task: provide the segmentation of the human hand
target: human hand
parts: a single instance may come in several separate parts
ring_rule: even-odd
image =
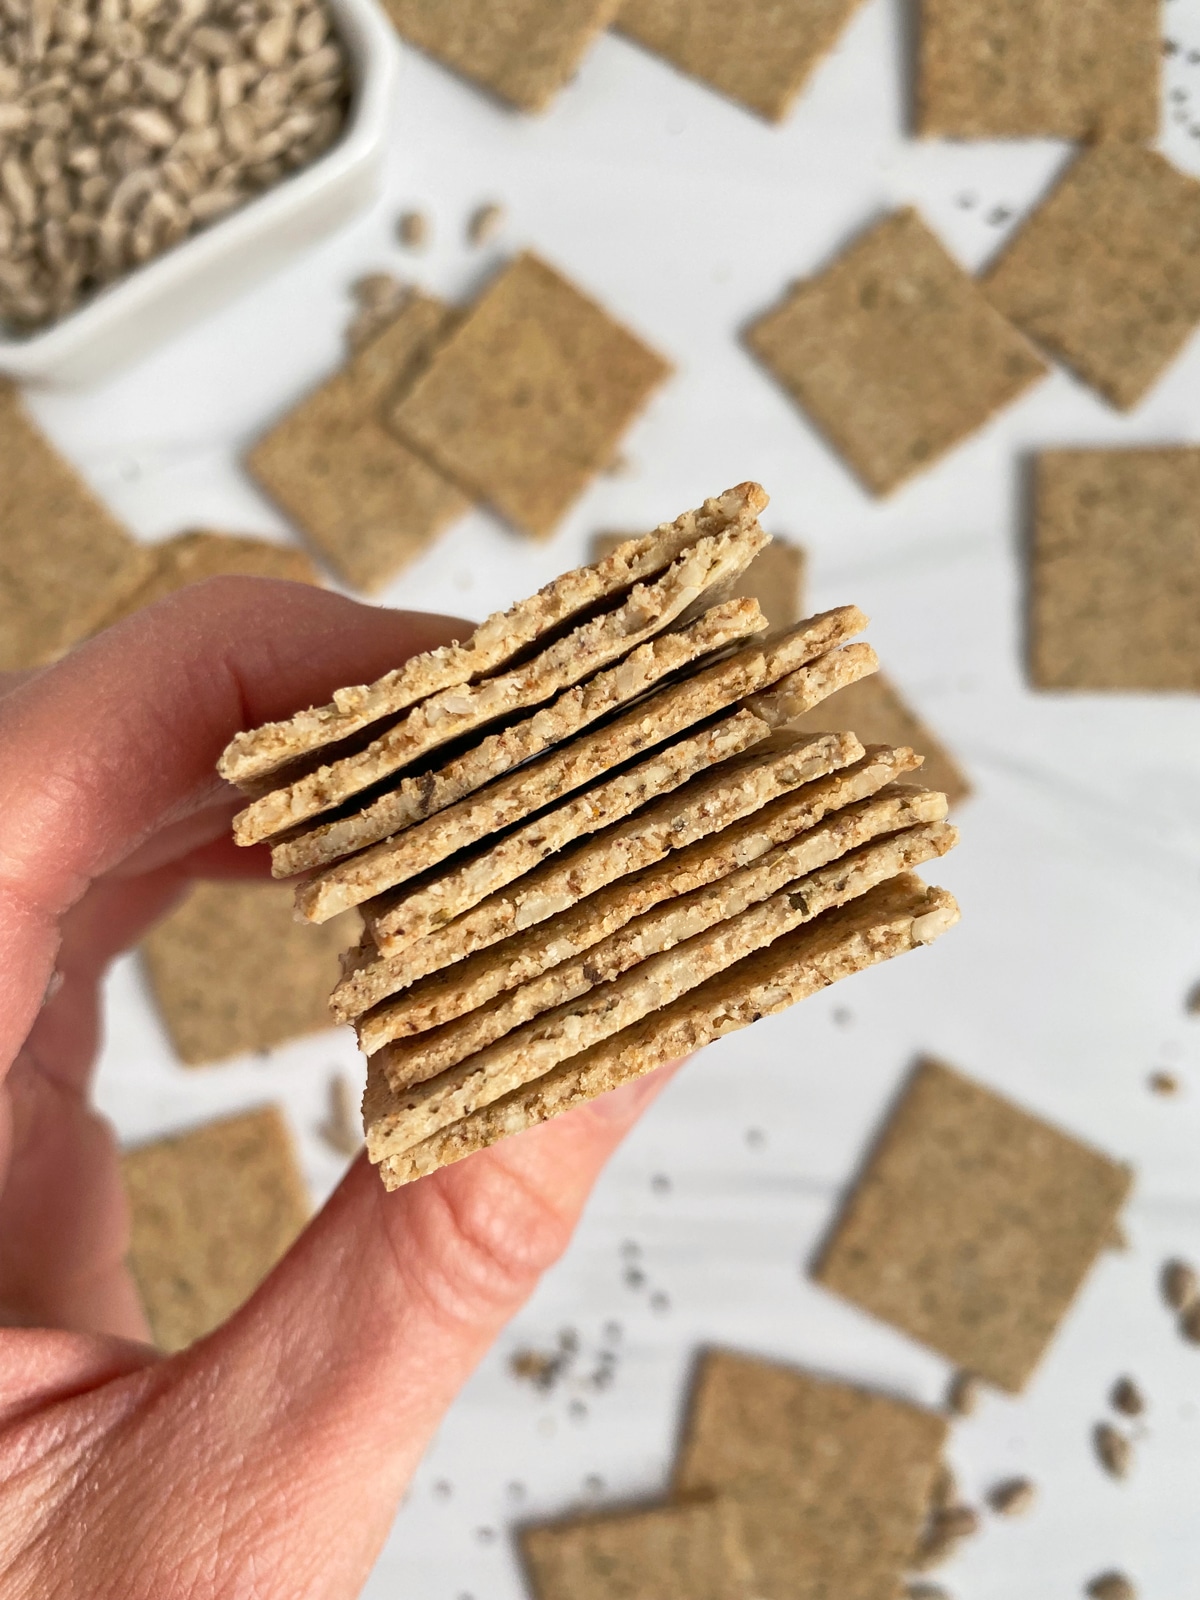
[[[175,596],[113,628],[46,672],[12,679],[0,689],[0,1209],[0,1592],[9,1600],[193,1600],[351,1597],[360,1591],[421,1453],[467,1375],[566,1244],[602,1165],[662,1082],[661,1072],[388,1196],[363,1157],[253,1298],[214,1334],[169,1360],[155,1354],[125,1261],[130,1230],[112,1133],[88,1105],[104,971],[197,876],[266,875],[266,850],[236,851],[227,837],[238,799],[215,775],[214,761],[233,732],[327,699],[338,685],[367,680],[457,632],[448,619],[371,609],[316,589],[261,580],[217,579]]]

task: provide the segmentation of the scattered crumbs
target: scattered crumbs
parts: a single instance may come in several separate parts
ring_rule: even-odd
[[[486,1525],[479,1527],[476,1531],[476,1537],[479,1542],[485,1544],[489,1544],[494,1542],[496,1538],[496,1530],[492,1527]]]
[[[841,1027],[847,1027],[851,1025],[853,1021],[853,1015],[851,1011],[844,1007],[835,1007],[832,1013],[832,1019],[835,1025]]]
[[[668,1295],[663,1291],[659,1290],[652,1293],[649,1302],[652,1311],[659,1314],[664,1314],[670,1310],[671,1303]]]
[[[1132,1445],[1129,1439],[1110,1423],[1102,1422],[1096,1425],[1093,1431],[1093,1440],[1096,1455],[1104,1470],[1116,1479],[1123,1479],[1128,1476],[1132,1463]]]
[[[1188,992],[1185,1001],[1185,1010],[1188,1015],[1195,1016],[1200,1016],[1200,981],[1197,981]]]
[[[1018,1477],[1000,1482],[988,1494],[988,1504],[997,1514],[1008,1517],[1021,1516],[1031,1509],[1037,1497],[1035,1485],[1028,1478]]]
[[[1159,1096],[1173,1096],[1179,1092],[1180,1084],[1177,1076],[1162,1070],[1156,1070],[1149,1075],[1148,1084],[1151,1091]]]
[[[467,237],[470,244],[477,247],[488,243],[502,229],[505,219],[505,213],[503,207],[493,201],[479,206],[471,215],[467,228]]]
[[[526,1486],[520,1480],[512,1480],[506,1486],[506,1493],[509,1499],[515,1502],[522,1502],[525,1498],[527,1493]]]
[[[1010,220],[1014,213],[1010,207],[996,206],[989,212],[986,219],[989,224],[999,226]]]
[[[1170,99],[1176,103],[1184,101],[1188,98],[1187,90],[1181,87],[1177,87],[1171,91]]]
[[[960,1371],[954,1375],[949,1386],[946,1403],[948,1411],[957,1416],[968,1416],[977,1412],[982,1396],[982,1383],[977,1375],[968,1371]]]
[[[509,1359],[509,1368],[512,1375],[519,1380],[530,1382],[535,1387],[542,1390],[549,1390],[561,1369],[561,1357],[530,1349],[517,1350]]]
[[[349,1157],[356,1156],[363,1147],[363,1137],[353,1092],[347,1079],[339,1072],[334,1072],[329,1081],[326,1119],[318,1125],[317,1133],[335,1153]]]
[[[1110,1402],[1117,1411],[1128,1416],[1141,1416],[1146,1408],[1145,1398],[1136,1382],[1130,1376],[1122,1376],[1115,1383],[1110,1393]]]
[[[664,1195],[671,1192],[672,1182],[668,1174],[658,1173],[652,1176],[650,1186],[653,1192],[658,1195]]]
[[[636,1290],[645,1286],[646,1276],[641,1269],[634,1267],[628,1267],[624,1274],[624,1282],[627,1287]]]
[[[1200,63],[1200,50],[1191,50],[1187,52],[1186,60],[1190,64],[1196,64]]]
[[[1099,1575],[1091,1580],[1086,1587],[1086,1594],[1093,1600],[1137,1600],[1137,1591],[1131,1580],[1121,1572],[1110,1571]]]
[[[637,1259],[641,1256],[642,1248],[638,1242],[632,1239],[625,1239],[619,1247],[621,1256],[627,1260]]]
[[[1185,1312],[1195,1304],[1200,1294],[1200,1280],[1194,1267],[1181,1259],[1174,1259],[1167,1262],[1162,1269],[1161,1284],[1163,1297],[1169,1307],[1175,1311]]]
[[[977,199],[975,195],[968,192],[959,194],[956,198],[955,203],[960,209],[967,210],[973,209],[977,203]]]
[[[452,1484],[447,1480],[441,1479],[436,1481],[433,1487],[433,1492],[436,1498],[446,1500],[452,1496],[453,1490]]]
[[[912,1568],[919,1572],[931,1570],[949,1560],[965,1540],[972,1537],[979,1531],[980,1521],[979,1514],[971,1507],[958,1503],[933,1511],[919,1540],[911,1561]]]
[[[428,242],[430,234],[429,220],[425,214],[415,209],[402,213],[397,224],[397,235],[402,245],[409,249],[418,250],[423,249]]]
[[[604,1478],[600,1475],[595,1473],[590,1473],[583,1479],[583,1488],[586,1495],[590,1497],[597,1497],[603,1493],[606,1487]]]
[[[1200,1344],[1200,1300],[1196,1300],[1182,1315],[1180,1321],[1180,1330],[1184,1338],[1191,1343]]]
[[[762,1149],[766,1143],[766,1136],[764,1130],[757,1128],[751,1128],[746,1131],[745,1142],[752,1149]]]
[[[1169,57],[1177,54],[1179,50],[1179,46],[1177,42],[1168,38],[1162,41],[1162,51],[1164,55]]]

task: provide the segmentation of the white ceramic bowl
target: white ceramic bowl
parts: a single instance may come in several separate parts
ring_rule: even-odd
[[[326,235],[374,200],[380,185],[399,50],[396,35],[375,0],[326,0],[349,55],[354,84],[346,123],[338,142],[311,164],[111,286],[43,332],[23,337],[0,337],[0,371],[29,384],[80,385],[103,378],[294,259],[299,251]]]

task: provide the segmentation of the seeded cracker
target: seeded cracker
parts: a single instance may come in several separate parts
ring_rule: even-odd
[[[757,602],[771,630],[791,627],[802,619],[806,555],[800,547],[775,536],[754,558],[741,577],[738,587],[741,594]],[[630,535],[602,533],[593,536],[591,548],[593,560],[599,560],[612,553]]]
[[[257,442],[246,459],[248,468],[344,582],[367,593],[376,593],[470,506],[466,496],[384,426],[384,410],[410,385],[453,323],[453,315],[441,302],[414,290],[388,324],[329,379],[314,390]]]
[[[218,576],[252,576],[315,584],[321,581],[309,557],[296,547],[258,538],[194,529],[147,548],[152,565],[143,582],[105,617],[101,626],[107,626],[185,587]]]
[[[922,1062],[888,1122],[813,1274],[819,1282],[1001,1387],[1017,1392],[1025,1385],[1100,1251],[1131,1187],[1131,1171],[937,1062]]]
[[[1153,143],[1159,125],[1160,0],[920,0],[917,126],[922,135],[966,139],[1050,137],[1071,140],[1107,137]]]
[[[526,252],[501,271],[435,355],[429,367],[390,413],[397,436],[428,456],[447,476],[484,500],[517,528],[539,538],[549,537],[568,508],[613,457],[623,434],[670,371],[668,364],[548,265]]]
[[[1143,691],[1200,691],[1200,651],[1197,647],[1198,597],[1200,593],[1200,448],[1047,451],[1037,458],[1030,584],[1030,629],[1032,678],[1040,688]]]
[[[823,56],[831,49],[858,4],[858,0],[806,0],[806,4],[782,6],[774,0],[662,0],[625,0],[619,15],[619,29],[639,43],[663,56],[683,71],[772,121],[782,121]]]
[[[621,0],[490,0],[384,0],[385,9],[402,37],[521,110],[535,112],[544,109],[575,72],[590,46],[615,15]]]
[[[1081,155],[1013,239],[982,283],[990,301],[1034,340],[1058,356],[1120,409],[1132,409],[1164,372],[1200,320],[1200,185],[1153,150],[1111,141]]]
[[[122,1159],[122,1174],[131,1205],[132,1236],[130,1261],[156,1343],[165,1351],[178,1351],[218,1326],[249,1296],[303,1228],[311,1210],[288,1128],[279,1110],[270,1106],[219,1121],[130,1151]]]
[[[971,277],[952,259],[913,209],[905,209],[871,228],[825,271],[796,285],[779,307],[760,318],[748,331],[748,344],[875,494],[886,494],[965,439],[1044,374],[1047,367],[1022,337],[995,311]]]

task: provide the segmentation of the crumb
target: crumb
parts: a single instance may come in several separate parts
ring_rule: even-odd
[[[1182,1312],[1188,1311],[1197,1301],[1200,1296],[1200,1280],[1195,1269],[1191,1264],[1175,1258],[1164,1265],[1161,1276],[1161,1287],[1164,1300],[1171,1309]]]
[[[428,244],[431,231],[428,218],[423,212],[411,210],[403,213],[397,222],[397,235],[403,247],[414,250],[421,250]]]
[[[1163,1096],[1172,1096],[1178,1093],[1180,1087],[1179,1080],[1172,1074],[1165,1071],[1159,1070],[1150,1074],[1148,1080],[1148,1086],[1153,1093]]]
[[[988,1503],[994,1511],[1001,1515],[1010,1517],[1023,1515],[1031,1509],[1036,1499],[1036,1488],[1031,1480],[1019,1477],[1007,1480],[995,1486],[988,1495]]]
[[[1137,1600],[1137,1592],[1133,1582],[1123,1574],[1111,1570],[1092,1579],[1087,1586],[1086,1593],[1093,1600]]]
[[[1093,1438],[1096,1455],[1103,1468],[1114,1478],[1123,1479],[1128,1476],[1132,1462],[1132,1446],[1130,1440],[1112,1425],[1102,1421],[1094,1427]]]
[[[469,220],[467,230],[467,237],[470,244],[479,247],[489,242],[503,226],[505,221],[505,211],[498,203],[490,202],[477,207]]]
[[[1114,1385],[1110,1394],[1110,1402],[1116,1411],[1129,1416],[1140,1416],[1146,1409],[1145,1399],[1140,1389],[1133,1379],[1123,1375]]]

